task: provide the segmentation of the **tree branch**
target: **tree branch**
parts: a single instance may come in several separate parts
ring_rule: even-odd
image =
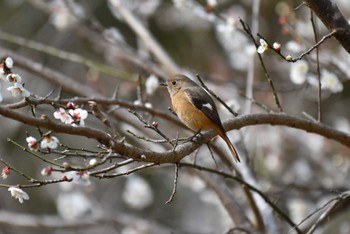
[[[195,150],[202,144],[209,142],[215,135],[214,131],[209,131],[199,137],[197,142],[188,142],[178,145],[175,150],[171,150],[164,152],[156,152],[151,150],[138,148],[123,141],[116,141],[108,134],[100,130],[87,127],[72,127],[72,126],[54,122],[47,118],[35,118],[27,116],[16,111],[0,107],[0,115],[32,126],[44,128],[55,132],[88,137],[95,139],[102,143],[108,147],[112,147],[113,150],[121,155],[127,156],[137,161],[151,162],[156,163],[177,163],[183,158],[191,153]],[[302,130],[320,135],[338,142],[350,148],[350,135],[346,133],[339,131],[320,123],[314,122],[285,114],[254,114],[250,115],[242,116],[223,122],[227,130],[238,129],[248,126],[265,124],[285,126]]]
[[[334,1],[326,0],[304,0],[304,2],[311,10],[315,12],[318,17],[324,24],[330,32],[335,31],[337,32],[334,35],[335,37],[348,53],[350,53],[350,25],[340,11],[337,5]]]

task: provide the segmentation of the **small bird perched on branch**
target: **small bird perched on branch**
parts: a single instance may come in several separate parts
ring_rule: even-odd
[[[194,131],[207,130],[213,129],[227,144],[236,162],[240,162],[237,152],[227,136],[222,124],[214,102],[207,92],[193,81],[184,75],[177,74],[168,79],[165,83],[160,84],[166,86],[170,94],[173,108],[181,121],[188,127]]]

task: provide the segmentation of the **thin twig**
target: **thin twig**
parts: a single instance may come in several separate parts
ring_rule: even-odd
[[[121,162],[115,163],[111,166],[103,168],[103,169],[98,170],[89,172],[90,177],[91,176],[94,176],[100,174],[106,173],[117,168],[119,168],[123,166],[125,166],[134,162],[136,162],[132,159],[128,159],[126,160],[125,160]]]
[[[106,174],[95,174],[94,176],[98,178],[112,178],[122,176],[128,175],[135,172],[146,169],[147,168],[152,167],[158,164],[154,163],[148,163],[135,168],[129,170],[125,172],[120,173]]]
[[[240,92],[241,95],[248,100],[264,110],[268,113],[274,113],[274,111],[272,110],[267,106],[266,105],[261,103],[257,101],[253,98],[250,98],[246,96],[243,92]]]
[[[299,10],[302,6],[306,5],[305,2],[302,2],[302,3],[298,5],[298,6],[293,9],[295,11]]]
[[[141,106],[143,106],[145,102],[144,97],[144,83],[142,78],[140,74],[138,77],[138,82],[136,83],[138,83],[136,92],[137,96],[137,100],[139,101]]]
[[[257,228],[263,233],[264,232],[266,228],[264,223],[263,218],[255,200],[251,191],[247,186],[243,185],[243,190],[246,196],[246,198],[251,208],[255,218],[255,223],[257,224]]]
[[[164,139],[163,140],[153,139],[143,136],[138,135],[130,130],[127,130],[125,131],[138,139],[143,140],[147,142],[158,143],[168,143],[168,141]]]
[[[176,137],[174,143],[173,150],[172,148],[173,152],[176,148],[180,139],[179,138],[179,133],[177,130]]]
[[[101,121],[109,130],[112,135],[113,138],[115,139],[119,139],[123,138],[121,136],[115,128],[114,128],[109,120],[105,114],[101,111],[96,102],[90,101],[89,103],[88,101],[90,108],[91,106],[92,113],[95,117]]]
[[[316,47],[316,63],[317,69],[318,87],[318,117],[317,119],[320,123],[322,120],[321,115],[322,111],[321,106],[322,108],[321,97],[322,92],[321,85],[321,76],[320,72],[319,53],[319,47]],[[310,18],[314,34],[314,37],[316,44],[318,40],[317,27],[316,23],[314,19],[313,11],[311,9],[310,11],[311,13]]]
[[[177,163],[175,163],[175,174],[174,178],[173,189],[172,193],[170,197],[165,203],[166,204],[167,204],[171,203],[173,199],[175,196],[177,189],[178,180],[179,164]]]
[[[280,112],[283,112],[283,110],[276,92],[274,88],[272,80],[270,78],[269,74],[265,65],[262,58],[261,54],[257,53],[261,65],[264,71],[265,75],[268,80],[269,84],[273,94],[276,105]],[[239,19],[242,26],[244,30],[248,35],[250,37],[256,48],[258,48],[258,45],[248,25],[241,19]]]
[[[330,215],[332,210],[339,205],[339,203],[350,197],[350,192],[348,191],[346,191],[338,196],[335,202],[325,211],[311,227],[306,234],[312,234],[316,229],[320,223],[329,218],[329,214]]]
[[[235,181],[247,187],[247,188],[260,195],[263,200],[270,205],[273,210],[279,215],[292,227],[294,227],[298,234],[301,234],[302,232],[290,218],[286,213],[285,213],[261,191],[255,187],[249,184],[239,177],[231,175],[231,174],[219,171],[218,170],[200,166],[188,163],[180,162],[179,165],[181,167],[188,167],[195,168],[199,170],[205,171],[219,175],[224,177],[225,178],[233,179]]]
[[[303,115],[310,120],[313,121],[317,122],[317,121],[314,117],[307,113],[308,112],[303,111],[302,114]]]
[[[30,181],[34,180],[34,179],[18,169],[14,167],[13,167],[4,160],[1,158],[0,157],[0,161],[6,166],[17,173]]]
[[[269,48],[271,49],[287,62],[293,62],[293,63],[303,59],[303,57],[310,54],[313,50],[317,48],[322,44],[328,39],[334,36],[338,31],[335,28],[334,30],[322,37],[322,39],[315,44],[306,51],[301,54],[296,58],[288,58],[282,54],[280,50],[278,50],[274,49],[272,45],[260,34],[257,35],[264,40],[268,45]]]
[[[54,161],[50,160],[43,156],[38,153],[34,152],[30,150],[29,150],[18,143],[9,138],[7,138],[7,141],[13,144],[21,149],[26,152],[34,156],[35,157],[36,157],[45,162],[56,166],[60,168],[64,168],[64,166]]]
[[[216,168],[219,168],[219,166],[216,160],[215,159],[213,152],[210,146],[210,142],[209,142],[206,144],[211,156],[211,157],[213,160],[216,166]]]
[[[268,77],[268,81],[272,90],[273,94],[274,100],[280,112],[283,112],[283,110],[278,97],[276,91],[274,87],[273,81],[269,78]]]
[[[320,207],[319,207],[313,211],[297,224],[298,227],[302,225],[302,224],[313,216],[317,214],[317,213],[325,208],[330,204],[335,201],[339,199],[339,196],[336,196],[338,197],[333,198],[325,203],[325,204]],[[290,233],[295,229],[293,228],[289,230],[288,233]]]
[[[45,181],[37,180],[29,181],[33,184],[19,185],[20,188],[34,188],[39,187],[50,184],[53,184],[65,182],[70,182],[74,179],[71,178],[67,178],[65,177],[61,179],[43,180]]]
[[[143,119],[141,115],[140,115],[136,112],[129,109],[129,112],[136,116],[144,125],[145,128],[148,128],[153,130],[158,134],[170,144],[174,147],[174,143],[172,143],[172,142],[164,133],[160,131],[158,127],[158,123],[156,122],[152,122],[152,124],[150,124],[145,120]]]

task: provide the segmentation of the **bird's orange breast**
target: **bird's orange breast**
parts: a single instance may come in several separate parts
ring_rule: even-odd
[[[208,129],[216,128],[211,119],[210,119],[200,110],[191,103],[190,100],[185,92],[177,92],[172,98],[172,103],[174,110],[178,116],[181,121],[188,127],[194,131],[197,131],[201,129],[205,130]]]

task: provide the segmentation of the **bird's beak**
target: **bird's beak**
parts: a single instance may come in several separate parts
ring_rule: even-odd
[[[160,86],[167,86],[167,84],[165,83],[159,83]]]

